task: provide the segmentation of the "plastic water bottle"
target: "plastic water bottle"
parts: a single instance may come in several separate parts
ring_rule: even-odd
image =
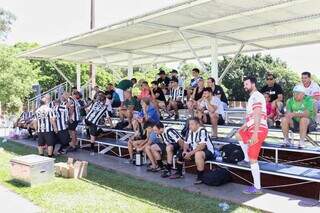
[[[2,140],[2,143],[6,143],[7,141],[6,137],[5,139],[4,137]]]
[[[221,204],[220,202],[218,206],[222,209],[223,212],[227,211],[230,207],[229,204],[225,203],[227,202],[222,202]]]

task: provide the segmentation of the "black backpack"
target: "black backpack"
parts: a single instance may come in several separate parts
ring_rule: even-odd
[[[209,172],[204,173],[202,180],[204,184],[211,186],[220,186],[224,184],[228,183],[232,181],[232,177],[230,173],[227,169],[221,168],[216,168],[218,169],[207,171]]]
[[[227,144],[222,147],[221,152],[223,162],[235,164],[244,159],[244,154],[242,150],[238,145],[232,144]]]
[[[129,124],[129,122],[127,121],[122,121],[118,122],[115,126],[115,129],[120,129],[121,130],[128,126]]]

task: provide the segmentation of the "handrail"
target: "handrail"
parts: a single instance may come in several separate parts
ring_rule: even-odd
[[[28,101],[32,101],[37,99],[38,98],[43,96],[49,93],[54,91],[62,86],[66,85],[67,87],[68,83],[69,82],[64,82],[60,84],[40,94],[35,96],[32,98],[28,99]]]

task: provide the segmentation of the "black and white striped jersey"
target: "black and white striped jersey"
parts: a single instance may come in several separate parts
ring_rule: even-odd
[[[52,109],[54,109],[55,106],[53,101],[51,101],[48,103],[48,107]]]
[[[81,106],[80,105],[78,101],[78,100],[75,99],[71,97],[69,97],[68,101],[70,105],[70,108],[74,110],[73,111],[70,115],[70,111],[69,114],[69,119],[73,121],[79,121],[81,120],[80,111]]]
[[[68,127],[67,123],[68,123],[69,116],[67,107],[64,105],[60,104],[59,106],[55,106],[54,110],[56,118],[56,120],[58,131],[66,130]]]
[[[54,109],[49,108],[49,106],[47,105],[42,105],[36,110],[35,115],[37,122],[37,131],[40,132],[50,132],[54,131],[53,126],[50,121],[52,119],[50,118],[55,118],[55,114],[53,110]]]
[[[160,136],[163,142],[167,144],[169,144],[178,143],[179,139],[182,139],[182,137],[177,130],[173,128],[168,127],[166,128],[165,128],[163,133]]]
[[[190,130],[189,133],[187,140],[187,143],[188,145],[189,143],[193,150],[194,149],[200,144],[206,144],[207,149],[213,153],[214,153],[214,149],[213,144],[210,137],[208,132],[205,128],[201,127],[196,131],[194,132]]]
[[[97,125],[102,116],[105,115],[108,117],[109,117],[108,112],[107,113],[108,106],[107,104],[100,101],[95,101],[97,102],[94,102],[89,111],[85,119],[93,124]]]
[[[182,101],[184,93],[184,91],[182,87],[178,87],[176,88],[172,88],[171,87],[169,96],[170,100],[176,101],[180,99],[180,101]]]
[[[33,112],[29,112],[25,111],[26,112],[22,112],[21,116],[20,114],[20,119],[24,121],[30,120],[33,116]]]

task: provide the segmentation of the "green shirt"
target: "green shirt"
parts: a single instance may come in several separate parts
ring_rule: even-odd
[[[294,97],[291,98],[287,100],[287,107],[286,105],[287,112],[298,113],[303,113],[304,111],[308,111],[309,113],[309,117],[310,119],[314,119],[316,114],[315,115],[314,102],[311,96],[305,96],[303,100],[299,102],[294,99]],[[292,119],[297,122],[299,122],[301,118],[295,117]]]
[[[120,81],[116,87],[125,91],[126,90],[127,90],[133,86],[132,82],[130,81],[132,80],[126,80],[128,79]]]
[[[136,98],[133,97],[129,100],[125,100],[124,102],[124,106],[128,108],[133,106],[133,110],[136,111],[141,111],[142,108],[139,102]]]

